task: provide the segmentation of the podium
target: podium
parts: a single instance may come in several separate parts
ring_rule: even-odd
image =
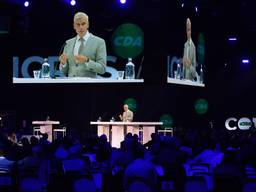
[[[40,128],[40,132],[43,133],[47,133],[48,135],[48,139],[51,143],[52,141],[52,137],[53,125],[58,125],[61,123],[58,121],[32,121],[33,128],[34,126],[38,126]]]
[[[127,133],[138,134],[140,138],[141,143],[143,144],[151,140],[151,134],[156,132],[156,126],[160,126],[164,124],[161,122],[99,122],[95,122],[93,121],[89,123],[92,125],[97,125],[97,135],[99,136],[103,134],[107,135],[108,140],[112,146],[113,147],[121,148],[120,147],[120,142],[124,140],[125,136]]]

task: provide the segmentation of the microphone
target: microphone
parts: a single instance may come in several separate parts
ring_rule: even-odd
[[[136,79],[140,79],[140,78],[142,67],[144,60],[144,54],[142,58],[142,59],[140,63],[140,64],[136,78]]]
[[[63,52],[65,45],[66,47],[66,43],[65,41],[62,45],[58,55],[59,58]],[[56,72],[59,68],[60,62],[57,62],[59,63],[55,65],[55,70]]]
[[[59,57],[61,55],[63,51],[65,46],[66,46],[66,42],[64,42],[63,45],[62,45],[58,55]]]
[[[112,120],[117,121],[121,121],[119,117],[119,115],[122,115],[122,112],[121,114],[119,113],[114,113],[116,114],[112,115],[110,121]],[[113,120],[113,118],[114,118],[114,119]]]
[[[98,119],[101,118],[101,120],[105,119],[106,116],[108,112],[104,112],[101,116],[98,117]]]

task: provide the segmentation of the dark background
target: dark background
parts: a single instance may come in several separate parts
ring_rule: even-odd
[[[89,122],[96,119],[100,116],[107,121],[113,116],[117,116],[122,110],[123,101],[131,96],[137,100],[137,109],[135,113],[135,121],[159,121],[161,114],[170,113],[174,119],[174,126],[182,126],[186,128],[207,128],[209,121],[213,121],[216,129],[224,129],[224,122],[226,118],[232,116],[239,117],[243,116],[254,117],[256,104],[255,99],[256,76],[255,57],[256,12],[254,11],[256,4],[253,0],[224,1],[220,0],[139,0],[129,0],[125,6],[120,6],[117,0],[96,0],[78,1],[74,8],[63,0],[52,0],[32,1],[30,8],[24,8],[20,1],[10,0],[1,0],[0,5],[0,16],[6,16],[10,19],[9,34],[0,34],[0,111],[5,120],[5,125],[13,129],[19,128],[23,119],[27,120],[29,128],[32,120],[45,120],[48,114],[52,120],[59,120],[73,130],[84,135],[95,132],[95,127],[90,127]],[[21,85],[12,83],[12,56],[18,56],[23,59],[33,55],[45,57],[52,55],[58,55],[60,48],[65,40],[74,36],[73,23],[73,15],[78,11],[84,11],[89,15],[90,25],[90,31],[106,40],[108,55],[114,55],[111,48],[111,36],[116,27],[123,23],[129,22],[137,24],[143,29],[145,37],[145,49],[143,53],[133,60],[137,69],[142,57],[145,58],[141,75],[146,83],[140,84],[65,84]],[[166,70],[167,55],[182,56],[183,45],[186,40],[185,25],[187,16],[191,18],[192,26],[192,37],[195,44],[197,43],[197,35],[202,32],[205,36],[206,47],[205,68],[205,88],[170,84],[166,83]],[[195,114],[194,103],[199,97],[207,100],[209,104],[209,111],[203,115]],[[227,39],[229,35],[235,35],[239,38],[236,43],[230,44]],[[242,56],[248,56],[252,62],[247,65],[241,65]],[[124,67],[126,60],[118,58],[117,62],[120,67]],[[198,6],[199,12],[195,12],[194,6]],[[184,1],[184,7],[180,6]]]

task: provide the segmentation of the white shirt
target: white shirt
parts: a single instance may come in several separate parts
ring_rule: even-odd
[[[76,42],[75,41],[74,53],[73,51],[74,55],[78,55],[79,48],[81,44],[80,37],[81,36],[77,35]],[[84,45],[85,47],[86,43],[90,36],[90,33],[87,31],[85,35],[82,37],[84,40]]]
[[[74,55],[78,55],[79,48],[81,44],[80,37],[81,36],[77,35],[75,45],[73,52]],[[85,35],[82,37],[84,40],[84,46],[85,46],[87,41],[91,35],[88,30]],[[63,65],[59,65],[59,70],[63,70],[61,69],[63,68],[67,65],[66,63]]]

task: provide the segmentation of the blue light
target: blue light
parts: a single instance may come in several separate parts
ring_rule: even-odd
[[[198,12],[199,10],[197,6],[195,6],[195,11]]]
[[[120,0],[121,5],[122,4],[125,4],[126,2],[126,0]]]
[[[73,7],[74,6],[76,5],[76,1],[75,0],[71,0],[70,3]]]
[[[250,60],[248,59],[242,59],[242,63],[245,64],[249,64],[250,62]]]
[[[228,40],[230,41],[234,41],[232,42],[237,41],[237,38],[235,37],[229,37]]]
[[[182,9],[183,8],[185,4],[183,2],[181,5]]]
[[[29,1],[25,1],[24,4],[25,7],[28,7],[30,5]]]

